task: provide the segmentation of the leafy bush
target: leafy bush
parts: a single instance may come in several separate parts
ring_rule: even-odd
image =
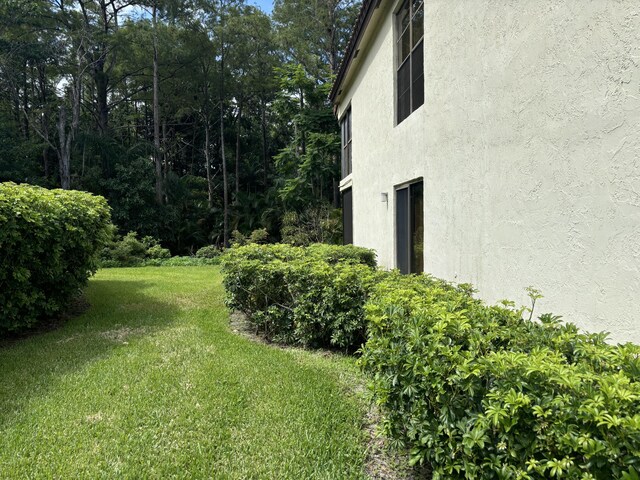
[[[237,247],[227,250],[227,257],[232,261],[236,258],[240,259],[255,260],[266,262],[274,260],[290,260],[306,258],[312,258],[325,261],[331,264],[335,264],[340,262],[364,264],[372,268],[377,267],[376,255],[373,250],[368,249],[351,245],[340,246],[336,245],[318,244],[311,245],[307,247],[296,247],[284,244],[259,245],[253,244]]]
[[[196,258],[210,258],[208,259],[217,258],[221,253],[220,249],[213,245],[209,245],[199,249],[196,253]]]
[[[609,346],[602,334],[581,334],[573,324],[561,324],[557,317],[542,315],[539,322],[522,320],[523,311],[507,306],[488,306],[473,298],[469,286],[456,286],[425,276],[402,276],[392,273],[376,286],[366,307],[369,335],[360,362],[372,379],[372,390],[385,415],[384,426],[386,433],[410,450],[413,463],[431,463],[435,479],[544,479],[548,478],[591,479],[633,478],[633,471],[640,469],[640,346]]]
[[[291,210],[283,215],[281,233],[283,242],[289,244],[299,246],[306,246],[316,243],[342,243],[342,213],[341,209],[337,209],[328,204],[324,204],[316,207],[311,207],[300,213]]]
[[[152,259],[166,259],[171,258],[171,253],[168,249],[164,248],[159,245],[154,245],[146,250],[146,254],[147,258]]]
[[[89,277],[97,268],[98,254],[111,235],[110,210],[104,198],[77,191],[49,190],[34,186],[5,183],[0,185],[0,249],[2,261],[0,265],[0,332],[13,331],[32,326],[43,317],[57,314],[86,283]]]
[[[169,267],[186,266],[199,266],[218,265],[220,262],[219,257],[209,258],[200,258],[193,256],[174,256],[176,257],[162,258],[152,258],[144,260],[137,266],[144,267],[152,266],[159,267],[165,266]]]
[[[266,228],[259,229],[253,230],[249,236],[244,235],[238,230],[234,230],[232,233],[232,238],[231,242],[232,246],[242,246],[252,244],[265,244],[269,236]]]
[[[375,255],[371,251],[356,247],[316,246],[307,249],[282,245],[250,245],[229,249],[223,257],[224,284],[227,291],[228,305],[246,314],[250,322],[269,339],[281,342],[312,347],[330,347],[348,349],[359,348],[365,337],[364,306],[368,293],[382,273],[375,271]]]
[[[100,266],[104,268],[142,266],[147,260],[159,260],[171,258],[171,252],[167,249],[162,247],[157,239],[146,235],[142,240],[138,239],[138,234],[135,232],[130,232],[120,238],[116,237],[102,250]]]
[[[103,261],[111,261],[118,265],[127,266],[133,265],[145,258],[147,249],[146,245],[139,240],[136,232],[129,232],[120,239],[112,240],[105,248],[102,253],[101,257]]]

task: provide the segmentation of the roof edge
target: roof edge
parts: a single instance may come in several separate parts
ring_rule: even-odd
[[[374,11],[379,7],[381,0],[364,0],[363,4],[357,19],[344,56],[339,68],[338,73],[330,93],[329,98],[334,105],[339,92],[350,66],[357,54],[359,44],[370,21]]]

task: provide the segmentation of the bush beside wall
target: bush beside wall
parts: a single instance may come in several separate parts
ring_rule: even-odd
[[[398,447],[408,449],[414,464],[430,464],[435,479],[612,479],[637,480],[640,469],[640,347],[635,345],[609,346],[605,334],[583,334],[573,325],[551,315],[541,315],[538,321],[531,321],[532,313],[508,303],[490,306],[474,298],[470,285],[455,285],[425,275],[411,276],[376,271],[373,252],[355,247],[314,246],[307,248],[253,245],[232,249],[222,257],[229,306],[244,312],[256,327],[271,339],[311,347],[339,347],[354,350],[367,338],[359,362],[370,378],[370,388],[383,413],[383,429]]]
[[[225,276],[224,282],[229,306],[244,313],[252,324],[269,339],[279,342],[310,347],[326,347],[353,350],[359,348],[365,339],[364,313],[363,308],[369,291],[375,284],[381,274],[375,270],[375,254],[369,250],[351,246],[343,247],[324,245],[316,245],[306,248],[283,245],[248,245],[230,249],[224,254],[222,263]]]
[[[605,342],[606,336],[581,334],[572,324],[561,324],[558,318],[543,314],[540,322],[522,320],[523,311],[503,306],[487,306],[472,297],[469,288],[456,286],[425,276],[403,276],[392,274],[384,279],[374,290],[366,307],[369,335],[360,363],[372,379],[372,390],[385,415],[384,427],[388,435],[410,451],[414,462],[432,464],[435,479],[612,479],[640,469],[640,348],[634,345],[612,346]]]
[[[14,331],[32,326],[43,317],[57,314],[84,285],[97,268],[98,254],[111,236],[110,210],[104,198],[78,191],[49,190],[34,186],[2,183],[0,190],[0,332]]]

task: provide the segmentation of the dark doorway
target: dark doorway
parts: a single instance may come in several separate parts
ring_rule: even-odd
[[[349,189],[342,191],[343,217],[343,242],[345,245],[353,243],[353,207],[352,190],[350,187]]]
[[[403,273],[422,273],[424,269],[424,217],[423,194],[423,182],[419,181],[397,189],[396,194],[396,234],[397,268]]]

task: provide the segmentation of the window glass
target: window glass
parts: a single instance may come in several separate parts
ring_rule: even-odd
[[[414,183],[410,188],[410,218],[411,240],[411,273],[422,273],[424,270],[424,213],[423,190],[423,182]]]
[[[398,21],[398,30],[402,35],[409,25],[411,15],[410,8],[410,4],[409,0],[406,0],[400,9],[397,15]]]
[[[411,112],[411,64],[410,59],[407,59],[403,65],[399,68],[397,81],[398,97],[397,101],[398,103],[398,122],[400,122],[406,118]]]
[[[412,54],[412,88],[411,86],[412,94],[412,110],[416,109],[420,106],[424,104],[424,53],[423,42],[420,42],[416,47]]]
[[[349,107],[341,120],[341,133],[342,155],[342,177],[344,178],[352,173],[352,131],[351,108]]]
[[[424,103],[424,0],[405,0],[396,16],[397,44],[396,42],[397,76],[396,92],[397,98],[397,123],[401,122]]]
[[[424,217],[423,182],[419,181],[396,190],[396,267],[403,273],[422,273],[424,269]]]
[[[352,189],[348,189],[342,192],[343,206],[343,241],[344,245],[353,243],[353,210]]]
[[[412,47],[415,47],[421,40],[424,34],[424,5],[421,3],[419,7],[414,14],[412,22]]]
[[[400,46],[399,57],[401,63],[410,55],[411,51],[411,34],[410,29],[407,29],[402,36],[400,40]]]

